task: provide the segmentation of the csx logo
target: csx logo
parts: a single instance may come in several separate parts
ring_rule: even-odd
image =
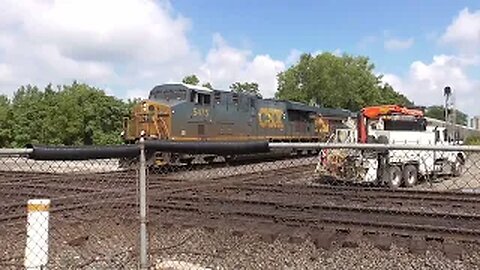
[[[283,111],[279,109],[269,108],[260,108],[258,115],[259,122],[259,126],[263,128],[267,128],[280,129],[284,128],[283,119]]]
[[[203,116],[207,117],[209,115],[209,111],[208,109],[204,109],[200,108],[200,109],[197,108],[193,108],[192,112],[192,116]]]

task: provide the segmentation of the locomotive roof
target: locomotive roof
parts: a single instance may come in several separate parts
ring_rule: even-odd
[[[355,114],[350,111],[345,109],[335,108],[331,108],[319,107],[311,106],[298,102],[291,101],[285,100],[276,100],[281,102],[285,102],[287,110],[294,110],[310,112],[314,112],[319,114],[325,117],[334,117],[345,118],[355,116]]]
[[[343,118],[352,117],[356,117],[356,114],[350,111],[345,109],[335,108],[324,108],[322,107],[317,110],[322,116],[329,117],[338,117]]]
[[[326,117],[336,117],[340,118],[355,117],[355,113],[348,110],[337,108],[328,108],[311,106],[298,102],[285,100],[281,100],[272,98],[261,98],[255,95],[246,93],[239,93],[242,95],[251,96],[255,96],[260,99],[265,101],[280,102],[285,103],[287,110],[293,110],[309,112],[314,112]],[[151,91],[152,92],[160,90],[175,88],[181,88],[195,90],[201,93],[213,93],[211,92],[233,93],[230,91],[215,89],[210,89],[206,87],[188,84],[181,82],[169,82],[167,83],[161,84],[154,87]]]
[[[194,85],[187,84],[180,82],[172,82],[170,83],[166,83],[159,85],[155,86],[152,90],[153,91],[158,89],[161,90],[170,88],[175,87],[175,88],[180,87],[187,89],[192,89],[201,92],[205,92],[210,93],[215,91],[206,87]]]

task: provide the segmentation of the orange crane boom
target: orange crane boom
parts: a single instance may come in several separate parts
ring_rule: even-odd
[[[423,111],[414,109],[409,109],[405,107],[397,105],[382,105],[376,106],[366,107],[362,109],[360,114],[358,118],[358,140],[362,143],[366,143],[368,134],[367,125],[367,121],[370,119],[377,119],[381,116],[392,115],[408,115],[418,117],[424,117]]]
[[[383,115],[390,115],[395,114],[410,115],[419,117],[423,117],[424,113],[420,110],[413,109],[409,109],[405,107],[397,105],[383,105],[381,106],[376,106],[366,107],[361,110],[362,115],[370,119],[375,119]]]

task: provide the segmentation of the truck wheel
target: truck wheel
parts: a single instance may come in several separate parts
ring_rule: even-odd
[[[390,166],[389,170],[389,174],[388,183],[389,187],[395,189],[399,187],[402,183],[402,172],[399,166]]]
[[[416,166],[412,165],[406,165],[404,169],[403,174],[405,185],[405,186],[410,187],[411,187],[415,186],[418,180],[418,171]]]

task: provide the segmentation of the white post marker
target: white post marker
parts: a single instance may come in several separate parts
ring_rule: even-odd
[[[28,213],[27,222],[27,238],[25,252],[25,268],[29,270],[41,270],[45,269],[48,262],[49,217],[50,199],[32,199],[28,201],[27,209]]]

